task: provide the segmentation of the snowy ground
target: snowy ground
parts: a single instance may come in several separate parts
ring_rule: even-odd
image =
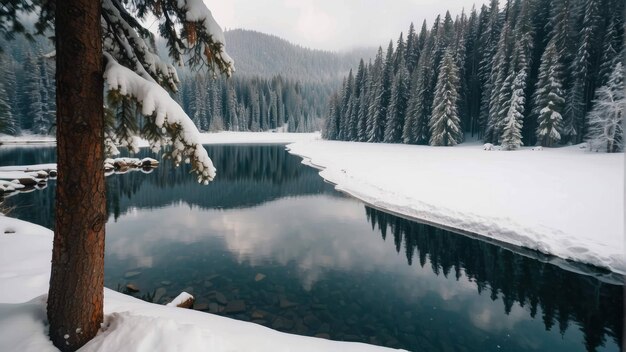
[[[18,136],[13,136],[4,134],[0,134],[0,144],[8,145],[11,144],[50,144],[55,143],[55,137],[51,136],[47,136],[30,134],[25,134]]]
[[[267,143],[284,144],[309,140],[320,139],[320,135],[318,132],[314,133],[284,133],[278,132],[274,133],[270,132],[221,132],[217,133],[201,133],[201,144],[263,144]],[[51,136],[32,135],[12,136],[0,134],[0,144],[38,144],[45,143],[49,144],[55,142],[55,138]],[[141,146],[148,146],[147,142],[144,140]]]
[[[97,337],[79,350],[83,352],[102,351],[164,352],[179,351],[211,351],[215,352],[234,351],[283,352],[292,351],[345,351],[350,352],[391,351],[385,348],[358,343],[340,342],[283,333],[259,325],[197,311],[148,303],[105,288],[105,326]],[[57,351],[48,340],[46,330],[45,295],[48,289],[52,243],[52,232],[45,228],[0,215],[0,352],[40,352]]]
[[[322,169],[320,175],[341,190],[377,207],[463,232],[476,234],[505,243],[537,250],[550,255],[603,267],[620,274],[626,273],[624,254],[624,154],[590,153],[578,146],[537,151],[530,148],[514,151],[484,151],[482,145],[475,143],[463,144],[456,147],[437,147],[328,141],[316,140],[288,145],[291,153],[302,156],[305,163]]]

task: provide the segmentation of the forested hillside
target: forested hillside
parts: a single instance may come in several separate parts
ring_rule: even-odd
[[[181,70],[181,88],[178,96],[183,107],[199,128],[204,131],[230,130],[235,131],[259,131],[280,129],[291,132],[307,132],[320,130],[322,118],[328,107],[329,98],[333,91],[340,87],[341,79],[359,59],[362,54],[368,56],[375,54],[374,50],[363,49],[342,54],[300,47],[278,37],[253,31],[237,29],[224,32],[229,53],[236,62],[236,73],[232,79],[214,78],[210,75],[193,73],[187,70]]]
[[[450,146],[460,143],[468,136],[477,136],[486,142],[498,145],[507,150],[517,149],[522,145],[540,145],[548,147],[588,141],[591,149],[612,152],[623,150],[622,120],[625,106],[623,76],[624,0],[509,0],[501,7],[498,0],[492,0],[490,4],[453,18],[448,12],[429,28],[425,22],[419,32],[411,25],[405,37],[402,33],[396,43],[390,42],[385,53],[380,47],[374,62],[361,61],[355,72],[350,71],[340,91],[333,95],[324,130],[324,138],[340,140],[419,144]]]
[[[228,49],[236,63],[236,72],[232,78],[214,77],[210,74],[193,72],[186,68],[179,68],[179,79],[178,92],[171,93],[181,104],[185,111],[202,131],[259,131],[278,129],[294,132],[306,132],[320,129],[322,118],[328,107],[328,101],[332,91],[340,86],[342,77],[358,62],[360,56],[369,54],[367,49],[344,54],[302,48],[277,37],[247,30],[232,30],[225,33]],[[19,35],[12,41],[0,41],[0,108],[0,133],[17,134],[27,133],[44,134],[53,134],[56,111],[55,103],[54,60],[44,56],[54,49],[48,39],[39,37],[31,43]],[[124,106],[109,106],[113,113],[123,113]],[[161,53],[166,53],[162,43],[158,42]]]
[[[369,58],[375,56],[375,48],[368,48],[340,53],[305,48],[291,43],[279,37],[249,30],[237,29],[224,32],[229,52],[237,64],[237,76],[259,76],[265,78],[272,78],[279,75],[290,80],[298,80],[304,82],[318,82],[339,81],[347,74],[351,67],[355,66],[362,57]]]

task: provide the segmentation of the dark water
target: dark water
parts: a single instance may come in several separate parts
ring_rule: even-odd
[[[358,201],[337,193],[317,175],[317,171],[300,164],[300,159],[286,153],[283,146],[209,146],[209,153],[217,164],[218,178],[208,186],[199,186],[184,168],[174,169],[165,164],[151,174],[133,173],[107,177],[109,222],[107,228],[105,284],[114,290],[132,282],[142,290],[137,295],[146,298],[157,293],[162,303],[184,290],[196,296],[197,308],[299,334],[327,336],[333,339],[365,342],[418,351],[549,351],[620,350],[624,320],[623,287],[561,269],[557,266],[485,242],[407,220],[368,207]],[[53,183],[45,190],[9,197],[4,204],[11,207],[13,216],[52,227]],[[53,148],[10,149],[0,148],[0,164],[54,162]]]

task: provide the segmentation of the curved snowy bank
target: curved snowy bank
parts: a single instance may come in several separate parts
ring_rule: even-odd
[[[480,144],[467,144],[449,148],[392,144],[378,144],[319,140],[291,144],[287,146],[290,153],[304,157],[304,163],[322,169],[320,175],[338,189],[377,207],[418,220],[469,233],[565,259],[605,268],[619,274],[626,274],[626,262],[624,258],[624,154],[590,153],[578,146],[537,151],[526,148],[514,152],[484,151]]]
[[[197,311],[149,303],[105,288],[105,321],[99,334],[78,351],[85,352],[131,351],[136,352],[206,351],[221,352],[247,351],[266,352],[300,352],[337,351],[358,352],[392,351],[391,349],[360,343],[334,341],[279,332],[263,326]],[[50,274],[50,265],[52,250],[52,232],[43,227],[0,215],[0,351],[41,352],[58,352],[47,337],[45,304]]]

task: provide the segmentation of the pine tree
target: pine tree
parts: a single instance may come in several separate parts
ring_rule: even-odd
[[[621,62],[617,62],[612,72],[606,85],[597,89],[593,108],[588,115],[589,125],[587,139],[590,150],[606,152],[620,152],[624,150],[623,131],[623,121],[626,110],[626,96],[624,92],[624,85],[623,66]]]
[[[388,69],[383,61],[382,47],[379,47],[372,70],[370,93],[370,105],[368,109],[368,126],[367,128],[368,142],[378,142],[382,140],[384,129],[384,118],[383,113],[386,113],[386,105],[383,110],[384,95],[385,95],[384,81],[385,71]]]
[[[508,112],[503,124],[503,131],[500,138],[502,146],[504,150],[514,150],[523,145],[521,132],[524,115],[525,98],[526,78],[525,70],[520,70],[515,78],[513,85],[513,91],[510,102]]]
[[[8,95],[4,87],[4,83],[0,81],[0,133],[4,133],[12,135],[16,133],[16,124],[12,114],[12,111]]]
[[[562,123],[562,111],[565,100],[563,96],[562,83],[562,73],[555,42],[553,39],[548,45],[542,56],[537,85],[534,98],[534,113],[538,122],[538,126],[536,131],[537,139],[542,146],[549,147],[553,146],[558,143],[561,139],[560,131]]]
[[[444,56],[439,72],[433,101],[432,116],[429,123],[431,133],[430,144],[434,146],[452,146],[461,142],[463,138],[463,134],[460,125],[460,119],[458,115],[458,92],[460,80],[457,66],[451,50],[447,50]]]
[[[409,74],[403,59],[402,59],[391,90],[391,98],[387,118],[387,123],[385,129],[385,133],[384,142],[389,143],[398,143],[402,142],[402,136],[406,113],[407,105],[409,97]]]
[[[482,93],[479,118],[482,134],[487,130],[490,122],[490,103],[492,100],[492,93],[497,75],[492,74],[494,71],[494,60],[497,51],[501,27],[498,0],[491,0],[490,6],[488,10],[485,27],[480,38],[480,42],[484,48],[479,68],[479,76],[481,81]],[[487,138],[489,141],[491,138]]]
[[[484,141],[497,144],[502,130],[502,124],[508,110],[508,103],[510,99],[512,82],[514,76],[510,74],[509,75],[512,44],[512,32],[510,23],[511,16],[505,22],[498,43],[498,49],[494,58],[490,80],[491,94],[489,101],[488,119],[485,128]]]
[[[619,12],[616,8],[614,13],[611,17],[604,36],[602,47],[602,54],[598,74],[598,85],[601,86],[605,85],[608,81],[611,75],[613,69],[617,63],[621,58],[618,49],[623,46],[623,22],[621,14],[623,11]]]
[[[580,142],[584,134],[585,124],[584,120],[588,105],[592,98],[594,79],[593,65],[597,54],[597,48],[600,18],[599,0],[586,0],[584,11],[582,28],[580,31],[580,43],[570,69],[572,73],[573,83],[567,95],[567,101],[565,113],[566,115],[567,126],[574,125],[575,136],[568,128],[568,137],[575,138],[574,142]]]
[[[409,73],[412,73],[419,60],[419,56],[420,50],[418,41],[418,37],[415,31],[414,24],[411,22],[407,36],[405,60],[407,69],[408,69]]]
[[[24,94],[25,98],[24,103],[24,115],[26,118],[23,123],[22,128],[29,129],[36,134],[48,134],[48,125],[45,119],[44,107],[41,94],[43,90],[41,79],[41,72],[39,69],[36,58],[29,54],[24,64],[24,70],[26,75],[26,79],[24,83]]]

